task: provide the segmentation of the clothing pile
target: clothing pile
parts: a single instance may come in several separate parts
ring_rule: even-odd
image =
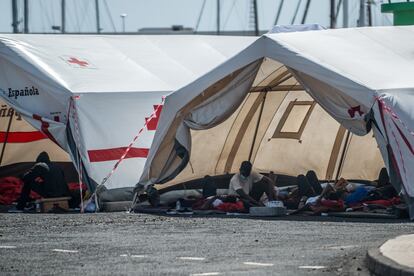
[[[12,203],[17,201],[20,196],[21,191],[23,186],[23,182],[21,179],[14,177],[3,177],[5,178],[0,178],[0,204],[3,205],[11,205]],[[32,191],[30,194],[30,198],[35,199],[37,199],[41,197],[36,193]]]

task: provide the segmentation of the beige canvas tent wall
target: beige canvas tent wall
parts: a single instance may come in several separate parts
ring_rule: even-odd
[[[288,69],[281,64],[271,59],[265,58],[261,62],[253,83],[249,91],[236,111],[222,123],[210,129],[196,130],[191,130],[191,156],[188,164],[180,174],[173,180],[159,187],[163,188],[193,179],[201,178],[206,175],[219,175],[237,172],[242,161],[251,160],[257,170],[264,173],[272,171],[278,174],[295,176],[311,169],[315,171],[321,179],[332,180],[339,176],[354,179],[374,180],[378,175],[380,168],[384,166],[377,144],[372,135],[362,136],[356,136],[345,129],[326,112],[303,88]]]
[[[14,176],[18,176],[32,166],[37,157],[40,152],[44,151],[48,152],[51,161],[58,163],[65,171],[68,181],[77,181],[76,171],[72,163],[68,154],[57,145],[50,140],[41,132],[25,121],[21,115],[3,101],[0,100],[0,147],[1,157],[0,168],[0,177]]]

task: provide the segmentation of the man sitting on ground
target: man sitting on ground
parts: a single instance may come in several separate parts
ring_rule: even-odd
[[[243,161],[240,168],[239,173],[237,173],[231,178],[229,186],[228,195],[234,195],[239,196],[245,202],[250,205],[257,206],[264,206],[260,201],[260,199],[264,193],[267,195],[269,201],[273,201],[276,197],[274,189],[275,185],[271,179],[252,170],[252,164],[248,161]]]
[[[23,180],[24,184],[21,193],[20,198],[16,207],[16,211],[21,210],[25,208],[28,201],[30,201],[30,192],[34,191],[38,194],[43,197],[64,197],[70,195],[69,189],[65,179],[63,170],[58,166],[52,163],[51,162],[47,153],[43,152],[38,155],[36,160],[36,164],[27,172],[23,176]]]

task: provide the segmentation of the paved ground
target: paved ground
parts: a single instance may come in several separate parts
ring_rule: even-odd
[[[263,220],[223,217],[196,218],[184,217],[169,217],[141,214],[111,213],[99,214],[65,214],[61,215],[31,214],[0,214],[0,275],[84,274],[171,275],[310,275],[369,275],[364,263],[366,249],[381,245],[385,240],[401,234],[414,233],[414,223],[397,221],[361,220],[348,220],[324,218],[286,218],[282,220]]]

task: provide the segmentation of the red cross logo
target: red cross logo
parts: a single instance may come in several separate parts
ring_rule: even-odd
[[[71,58],[66,61],[73,64],[76,64],[82,67],[86,67],[90,64],[86,61],[83,61],[73,57],[69,57]]]

